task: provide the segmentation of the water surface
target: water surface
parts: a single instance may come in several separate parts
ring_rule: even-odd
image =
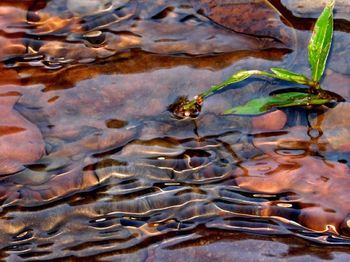
[[[0,193],[0,257],[7,261],[69,259],[99,259],[105,261],[177,261],[180,256],[186,261],[205,261],[204,257],[229,262],[233,256],[252,261],[295,259],[348,259],[347,247],[350,242],[349,150],[348,103],[343,103],[332,109],[286,109],[287,121],[283,128],[264,130],[252,127],[252,118],[220,115],[229,107],[289,86],[282,82],[255,78],[207,99],[201,114],[196,120],[177,120],[167,111],[167,107],[180,95],[194,96],[226,78],[236,70],[253,68],[266,70],[271,67],[284,67],[307,72],[306,47],[314,20],[313,10],[295,11],[291,1],[146,1],[109,0],[99,1],[43,0],[27,2],[2,1],[0,5],[0,49],[1,73],[0,86],[3,117],[11,122],[0,122],[0,140],[10,144],[0,148],[5,154],[1,160]],[[350,68],[347,59],[349,23],[347,17],[336,15],[334,44],[323,86],[349,99]]]

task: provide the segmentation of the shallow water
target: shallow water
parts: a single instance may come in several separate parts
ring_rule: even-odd
[[[292,259],[347,259],[350,241],[349,144],[348,103],[343,103],[332,109],[286,109],[288,120],[283,129],[265,130],[254,128],[251,118],[220,115],[227,108],[286,86],[283,82],[256,78],[227,89],[205,101],[203,111],[197,120],[177,120],[166,109],[180,95],[194,96],[240,69],[282,67],[307,72],[306,48],[315,14],[309,10],[295,13],[289,1],[192,1],[140,1],[116,0],[112,1],[28,0],[16,5],[13,1],[2,1],[0,5],[0,54],[2,118],[11,122],[0,122],[1,157],[0,196],[0,257],[7,261],[69,259],[74,260],[85,259],[145,261],[178,261],[179,257],[202,262],[205,256],[225,262],[238,255],[242,261],[256,261]],[[323,86],[349,99],[350,67],[347,55],[350,26],[347,17],[336,15],[334,44]],[[22,128],[29,132],[22,136]]]

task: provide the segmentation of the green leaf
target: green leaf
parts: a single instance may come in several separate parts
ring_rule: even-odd
[[[210,89],[198,95],[203,98],[205,98],[210,95],[221,90],[229,85],[240,82],[254,75],[260,75],[279,79],[305,85],[312,85],[315,83],[304,75],[293,72],[285,69],[277,68],[271,68],[271,70],[274,74],[258,70],[245,70],[239,71],[231,76],[226,80],[217,85],[212,86]]]
[[[296,106],[321,105],[330,102],[330,100],[320,98],[316,95],[306,93],[296,92],[288,92],[286,93],[277,94],[275,95],[251,100],[243,106],[238,106],[227,110],[223,113],[226,114],[251,115],[258,115],[267,112],[276,108],[280,108]]]
[[[246,71],[239,71],[231,76],[226,80],[217,85],[212,86],[210,89],[199,95],[203,98],[207,97],[207,96],[224,88],[229,85],[240,82],[248,78],[253,75],[260,74],[261,72],[257,70],[248,70]]]
[[[331,46],[333,34],[333,13],[334,1],[330,1],[325,8],[320,16],[317,20],[309,43],[308,48],[308,54],[309,62],[311,66],[312,76],[313,81],[320,82],[321,79],[324,72],[328,56]]]
[[[306,85],[311,82],[305,75],[296,73],[285,69],[279,68],[271,68],[271,71],[276,75],[271,75],[272,77],[288,81],[293,82],[300,84]]]

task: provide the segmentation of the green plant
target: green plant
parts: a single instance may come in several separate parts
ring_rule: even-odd
[[[194,117],[199,114],[203,101],[209,96],[214,94],[229,85],[240,82],[252,76],[262,76],[274,78],[303,85],[309,86],[308,92],[283,92],[265,97],[251,100],[244,105],[231,108],[225,111],[225,114],[254,115],[261,114],[276,108],[299,106],[322,105],[339,100],[339,96],[335,97],[321,88],[320,82],[324,73],[329,52],[331,47],[333,34],[333,16],[334,0],[328,2],[322,13],[317,20],[308,46],[308,58],[312,74],[311,79],[304,75],[280,68],[270,68],[271,72],[266,72],[258,70],[251,70],[239,71],[220,84],[213,86],[208,90],[196,96],[194,100],[189,101],[183,97],[168,108],[179,117]]]

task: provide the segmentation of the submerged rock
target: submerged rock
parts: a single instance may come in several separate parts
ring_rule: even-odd
[[[27,10],[26,10],[28,3],[18,3],[3,3],[1,0],[0,7],[0,25],[1,31],[6,33],[0,35],[0,47],[1,45],[0,54],[0,61],[16,56],[26,54],[26,48],[21,38],[23,36],[18,34],[14,36],[9,37],[5,34],[11,34],[16,33],[22,31],[17,29],[13,24],[23,24],[26,20],[26,16]]]
[[[346,103],[340,103],[334,108],[328,110],[324,114],[314,121],[314,125],[319,125],[319,126],[323,133],[324,138],[325,138],[334,150],[346,152],[350,152],[350,117],[349,113],[350,107],[350,103],[344,102]]]
[[[120,2],[122,1],[102,0],[67,0],[67,6],[68,10],[77,15],[89,15],[103,11],[109,8],[113,1],[114,2]]]
[[[0,94],[0,170],[0,175],[14,173],[24,168],[23,165],[30,164],[41,158],[45,151],[45,144],[43,138],[39,129],[12,108],[18,99],[18,94],[8,93],[4,94]]]
[[[252,120],[252,124],[254,129],[257,130],[273,131],[282,129],[285,125],[287,121],[287,114],[280,110],[276,110],[260,116],[253,117]]]
[[[349,177],[350,171],[346,164],[322,160],[316,157],[301,155],[292,156],[288,155],[267,154],[256,158],[246,162],[236,172],[236,182],[242,188],[262,194],[285,194],[283,198],[263,205],[260,215],[264,217],[269,216],[281,216],[288,219],[297,214],[294,205],[298,205],[300,209],[296,221],[307,228],[321,232],[328,232],[336,234],[342,234],[348,232],[344,230],[344,221],[350,211],[349,204],[349,192],[350,182]]]
[[[235,182],[240,188],[254,192],[259,198],[270,197],[275,200],[262,203],[257,215],[263,217],[276,217],[295,221],[301,225],[317,232],[326,232],[337,235],[349,236],[348,214],[350,213],[349,204],[349,190],[350,182],[349,177],[350,171],[347,164],[328,160],[322,157],[332,151],[331,146],[345,145],[350,140],[346,125],[349,120],[345,115],[348,109],[346,103],[342,103],[314,120],[311,127],[297,126],[280,130],[256,133],[253,142],[256,148],[263,152],[241,163],[239,168],[235,170]],[[346,134],[339,135],[338,130]]]
[[[202,0],[196,1],[195,6],[213,21],[236,32],[257,36],[263,38],[268,38],[273,39],[277,42],[281,42],[291,48],[295,46],[295,34],[291,28],[287,19],[282,17],[281,13],[270,4],[269,1],[261,0],[245,0],[247,1],[235,0],[228,1],[222,0]]]
[[[38,2],[34,4],[28,12],[28,22],[16,24],[16,31],[26,34],[28,38],[33,37],[33,41],[18,44],[27,52],[18,53],[26,57],[25,61],[20,58],[20,62],[41,61],[43,65],[51,69],[57,69],[67,64],[86,63],[112,56],[126,50],[137,48],[150,52],[159,54],[184,55],[211,55],[219,53],[255,51],[270,49],[280,49],[295,48],[295,39],[291,29],[284,24],[278,12],[262,1],[236,6],[236,8],[244,8],[245,17],[237,12],[224,12],[212,6],[207,7],[207,3],[188,3],[188,1],[144,1],[110,0],[98,1],[94,0],[84,1],[57,1],[50,1],[44,6]],[[250,16],[258,16],[259,22],[253,22]],[[201,8],[207,13],[203,16],[199,11]],[[224,20],[217,20],[221,14]],[[265,21],[269,21],[267,27]]]
[[[325,6],[330,0],[320,0],[316,1],[312,0],[281,0],[282,4],[296,16],[306,18],[306,17],[311,18],[317,18],[322,11]],[[335,4],[335,19],[344,19],[349,20],[350,16],[349,15],[350,9],[349,0],[337,0]]]

